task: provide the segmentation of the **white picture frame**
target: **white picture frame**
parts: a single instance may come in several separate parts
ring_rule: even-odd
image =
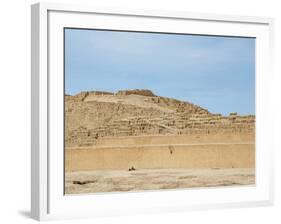
[[[107,216],[133,214],[201,209],[273,205],[273,142],[272,138],[273,122],[270,115],[271,108],[266,107],[272,80],[273,19],[260,17],[222,15],[182,12],[139,10],[105,9],[83,6],[43,3],[38,3],[31,6],[32,22],[32,111],[31,186],[31,213],[33,218],[39,220]],[[256,38],[256,173],[256,185],[247,187],[208,189],[196,189],[149,192],[127,193],[116,193],[70,196],[64,196],[63,189],[63,117],[63,27],[99,28],[103,29],[149,31],[232,36],[250,36]]]

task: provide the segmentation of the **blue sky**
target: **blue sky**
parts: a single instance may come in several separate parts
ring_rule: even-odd
[[[231,112],[237,112],[242,115],[255,114],[255,38],[249,38],[187,35],[108,31],[73,29],[65,29],[65,93],[73,95],[82,91],[99,90],[115,92],[122,89],[151,89],[156,95],[170,97],[194,103],[207,109],[213,113],[220,113],[225,115]]]

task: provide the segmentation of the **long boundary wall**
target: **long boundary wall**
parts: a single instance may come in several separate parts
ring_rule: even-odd
[[[224,142],[220,140],[219,136],[214,136],[208,140],[202,137],[196,141],[196,137],[186,139],[181,136],[169,136],[175,140],[167,144],[169,139],[158,137],[154,137],[148,136],[147,140],[145,137],[138,138],[134,137],[122,138],[110,138],[106,141],[95,146],[85,147],[74,147],[65,149],[65,167],[66,171],[99,170],[127,170],[133,166],[135,169],[188,168],[255,168],[255,144],[253,135],[245,136],[239,136],[235,135],[226,137]],[[117,144],[123,142],[123,145]]]

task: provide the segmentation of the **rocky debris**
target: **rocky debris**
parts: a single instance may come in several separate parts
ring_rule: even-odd
[[[95,181],[97,180],[92,181],[90,180],[86,180],[88,181],[73,181],[73,184],[83,185],[93,183],[97,182]]]
[[[136,170],[133,165],[132,167],[127,170],[130,171],[135,171]]]

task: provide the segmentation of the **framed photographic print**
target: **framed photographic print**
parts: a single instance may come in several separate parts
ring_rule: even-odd
[[[273,19],[269,18],[158,11],[100,9],[80,6],[39,3],[32,6],[32,190],[32,217],[39,220],[66,218],[105,216],[141,213],[180,211],[191,209],[256,206],[273,204],[272,122],[267,104],[272,76],[272,39]]]

